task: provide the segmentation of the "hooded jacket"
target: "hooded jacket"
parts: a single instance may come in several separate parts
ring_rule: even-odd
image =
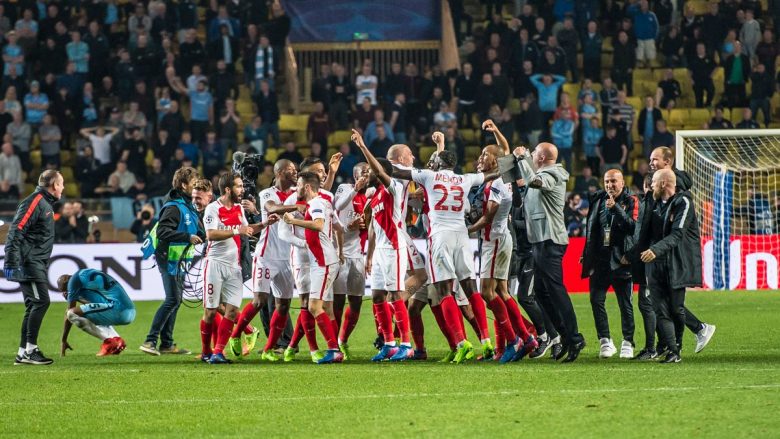
[[[181,221],[181,215],[179,209],[175,207],[169,207],[162,209],[157,227],[157,235],[158,243],[155,249],[155,257],[159,265],[163,267],[166,266],[168,259],[168,250],[170,242],[187,242],[191,239],[187,233],[178,231],[179,222]],[[188,206],[192,206],[192,199],[190,194],[186,194],[177,189],[172,189],[164,201],[167,202],[176,199],[183,199]],[[206,237],[202,225],[198,225],[198,236],[205,241]],[[195,217],[199,217],[195,212],[193,206],[193,213]]]
[[[563,210],[565,202],[566,185],[570,175],[560,164],[556,164],[542,167],[534,171],[531,156],[526,150],[525,155],[519,158],[518,165],[522,177],[527,183],[527,192],[524,201],[528,239],[531,244],[551,240],[557,244],[562,245],[568,245],[568,234],[564,223]],[[541,181],[541,186],[535,188],[530,185],[536,180]]]

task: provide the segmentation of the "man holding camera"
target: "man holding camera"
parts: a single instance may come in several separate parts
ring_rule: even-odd
[[[55,224],[52,205],[59,200],[64,189],[64,179],[57,170],[46,170],[39,176],[37,189],[20,203],[12,224],[6,241],[5,250],[4,276],[10,281],[18,282],[21,288],[26,309],[22,323],[20,343],[14,365],[49,365],[54,361],[45,356],[40,350],[37,344],[39,330],[50,303],[48,291],[48,269],[55,236]]]
[[[185,167],[177,170],[173,178],[173,187],[161,210],[159,223],[155,232],[157,243],[155,249],[155,256],[158,268],[161,274],[166,298],[155,314],[153,321],[145,342],[141,345],[140,350],[151,355],[170,354],[190,354],[190,350],[179,348],[174,344],[173,333],[177,313],[182,300],[184,276],[193,258],[196,246],[202,243],[205,238],[205,232],[192,205],[192,189],[199,176],[195,168]],[[157,346],[158,337],[160,341],[159,350]]]

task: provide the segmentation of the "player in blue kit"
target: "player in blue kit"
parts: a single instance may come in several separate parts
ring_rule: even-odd
[[[83,269],[78,271],[73,275],[61,275],[57,281],[58,289],[62,292],[68,303],[61,344],[61,355],[64,356],[67,350],[72,348],[67,341],[71,326],[75,325],[87,333],[104,341],[97,356],[116,355],[126,348],[126,344],[113,327],[115,325],[127,325],[134,321],[136,313],[135,307],[132,301],[119,283],[107,274],[95,269]]]

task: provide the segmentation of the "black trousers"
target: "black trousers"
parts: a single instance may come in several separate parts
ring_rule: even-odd
[[[697,83],[693,85],[694,94],[695,98],[695,104],[697,108],[707,107],[711,106],[715,93],[715,88],[712,79],[703,83]],[[705,103],[704,96],[705,91],[707,95],[706,101]]]
[[[46,281],[25,281],[19,283],[22,291],[25,307],[25,312],[21,327],[21,334],[19,347],[25,348],[27,343],[37,345],[38,336],[43,319],[50,305],[50,300],[48,290],[48,286]]]
[[[607,291],[611,285],[614,289],[618,304],[621,317],[621,322],[623,339],[628,341],[634,343],[633,339],[635,328],[633,311],[632,294],[633,284],[631,278],[623,278],[616,276],[611,271],[601,270],[593,273],[590,277],[590,301],[596,328],[599,339],[604,338],[611,338],[607,311],[605,306]],[[609,261],[603,263],[608,267]]]
[[[535,291],[533,286],[535,269],[532,255],[520,256],[515,275],[516,275],[518,282],[516,294],[518,301],[528,315],[536,330],[538,335],[546,333],[550,339],[554,339],[559,335],[549,317],[544,311],[536,299]],[[524,229],[521,233],[525,233]]]
[[[555,244],[552,240],[532,244],[535,266],[534,289],[542,307],[549,316],[557,331],[562,334],[564,343],[569,346],[580,343],[584,340],[578,329],[577,318],[570,298],[563,283],[562,258],[568,245]]]
[[[638,307],[642,317],[645,336],[645,349],[652,350],[655,348],[655,344],[657,325],[656,316],[649,290],[647,285],[639,285],[638,298]]]
[[[659,336],[660,341],[672,352],[679,353],[680,343],[685,326],[685,310],[684,306],[685,296],[685,288],[672,288],[670,281],[669,261],[665,260],[655,260],[647,265],[648,286],[650,291],[658,324]]]

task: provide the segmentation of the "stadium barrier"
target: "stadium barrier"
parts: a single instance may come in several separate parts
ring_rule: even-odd
[[[133,300],[162,300],[164,296],[160,275],[153,260],[141,260],[140,244],[103,244],[55,245],[49,270],[49,289],[53,291],[57,278],[63,274],[71,274],[81,268],[94,268],[107,272],[121,283]],[[778,264],[780,253],[777,247],[770,253],[756,251],[756,243],[770,239],[780,240],[780,235],[765,236],[750,235],[746,236],[733,236],[731,242],[730,289],[778,289]],[[588,292],[588,280],[580,278],[581,268],[579,260],[584,244],[584,238],[572,238],[564,258],[564,282],[571,293]],[[18,284],[0,277],[0,303],[23,302]],[[712,255],[713,241],[706,236],[703,240],[704,283],[706,288],[712,288]],[[185,290],[192,291],[198,289],[200,260],[196,260],[190,274],[185,281]],[[474,271],[478,274],[479,262],[476,239],[471,239],[471,246],[474,256]],[[425,240],[415,240],[415,245],[425,254],[427,249]],[[248,281],[244,290],[244,297],[252,297]],[[51,294],[52,301],[63,301],[61,294]],[[5,257],[4,246],[0,246],[0,261]],[[367,286],[366,294],[371,293]]]

